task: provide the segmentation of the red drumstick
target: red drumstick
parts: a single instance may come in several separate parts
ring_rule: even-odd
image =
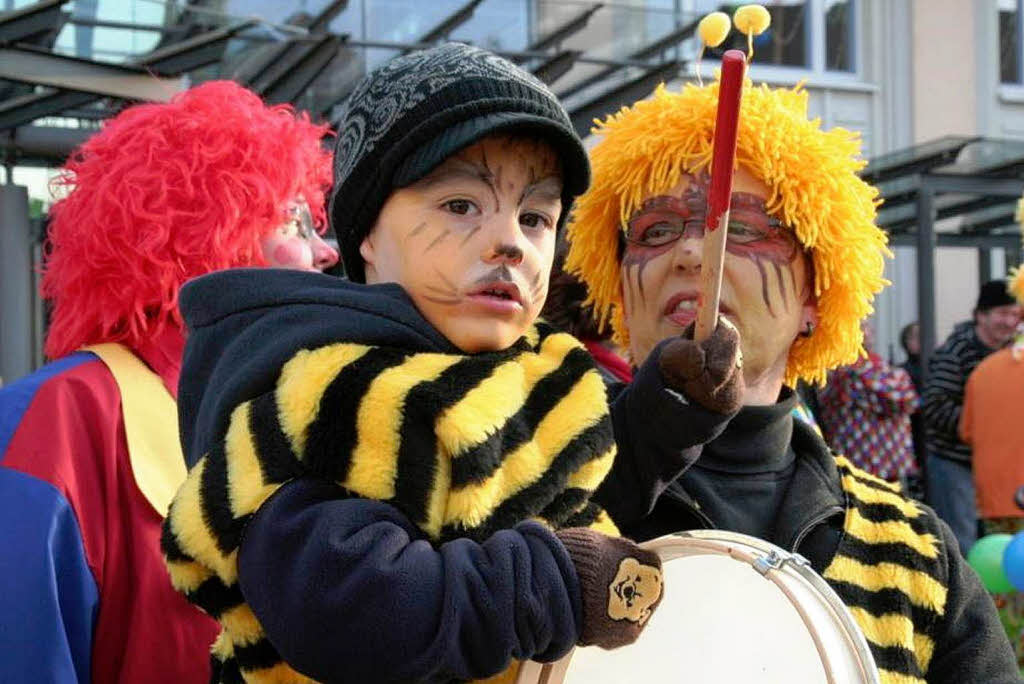
[[[694,339],[699,342],[710,337],[717,324],[726,239],[728,231],[729,211],[732,189],[734,164],[737,142],[740,105],[746,62],[745,54],[738,50],[728,50],[723,56],[712,155],[710,188],[708,198],[702,257],[701,280]]]

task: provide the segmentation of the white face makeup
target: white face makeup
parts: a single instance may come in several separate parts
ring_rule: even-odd
[[[338,252],[321,238],[315,229],[309,208],[304,200],[298,199],[287,210],[287,217],[284,222],[261,239],[261,247],[264,258],[271,267],[321,272],[335,265],[339,260]]]
[[[533,324],[545,301],[554,254],[556,229],[561,210],[562,181],[559,160],[551,148],[543,142],[518,137],[492,136],[458,152],[417,183],[394,191],[383,207],[374,226],[359,248],[365,263],[367,283],[392,282],[402,285],[425,318],[457,347],[470,353],[503,349],[514,343]]]

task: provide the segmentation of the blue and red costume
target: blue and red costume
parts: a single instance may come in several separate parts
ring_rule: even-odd
[[[171,587],[162,559],[159,540],[163,516],[142,492],[129,454],[121,391],[110,369],[94,352],[75,352],[0,390],[0,521],[0,588],[0,682],[208,682],[208,651],[218,629],[216,622],[199,612]],[[157,375],[171,397],[175,397],[184,338],[176,328],[171,328],[131,350]]]

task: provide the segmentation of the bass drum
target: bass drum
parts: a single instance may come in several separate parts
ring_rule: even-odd
[[[792,684],[878,684],[878,673],[863,634],[837,595],[803,558],[752,536],[713,530],[698,530],[660,537],[640,545],[657,553],[663,562],[664,597],[637,643],[610,652],[597,647],[577,648],[556,663],[542,664],[530,661],[522,663],[516,684],[617,684],[627,682],[679,682],[709,684],[768,682]]]

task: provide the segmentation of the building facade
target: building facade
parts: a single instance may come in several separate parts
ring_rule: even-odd
[[[707,12],[719,9],[731,12],[737,4],[702,0],[371,0],[215,0],[184,5],[157,0],[73,0],[64,6],[69,18],[52,42],[55,53],[113,63],[129,62],[163,46],[189,13],[194,26],[230,26],[254,18],[252,25],[232,37],[219,60],[182,74],[181,86],[226,76],[278,92],[273,67],[287,41],[325,33],[336,38],[325,68],[289,100],[321,117],[337,118],[347,88],[367,70],[407,48],[445,38],[468,41],[501,52],[548,76],[552,88],[579,117],[608,113],[622,104],[609,94],[643,82],[643,75],[667,74],[672,88],[696,76],[694,24]],[[840,126],[861,132],[866,159],[949,135],[994,137],[1024,141],[1024,0],[777,0],[764,3],[772,13],[773,27],[757,40],[750,76],[756,81],[789,86],[805,82],[812,112],[827,127]],[[969,317],[980,279],[1004,275],[1008,264],[1001,249],[990,250],[982,260],[974,248],[942,248],[936,256],[937,339],[942,340],[956,322]],[[918,317],[915,248],[897,245],[887,273],[893,284],[877,301],[878,350],[898,357],[898,330]],[[42,306],[34,299],[24,312],[0,296],[0,341],[25,334],[29,339],[32,366],[41,362]],[[35,214],[43,213],[51,200],[47,183],[54,171],[9,155],[7,182],[24,186]],[[82,108],[78,111],[32,123],[93,129],[103,114]],[[20,260],[39,263],[38,240],[34,236],[16,243]],[[0,372],[11,377],[26,369],[23,362],[2,364],[5,351],[0,343]],[[14,11],[33,4],[19,0],[0,0],[0,11]],[[709,77],[716,65],[714,50],[705,56],[701,72]],[[16,277],[33,278],[30,268]],[[939,231],[957,227],[939,222]]]

